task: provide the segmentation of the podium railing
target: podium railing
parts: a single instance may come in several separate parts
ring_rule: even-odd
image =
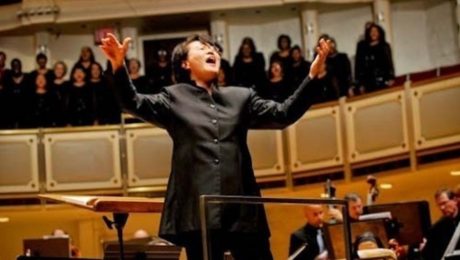
[[[335,205],[341,206],[343,219],[342,221],[344,228],[344,236],[346,259],[351,260],[353,259],[351,231],[350,222],[348,212],[348,202],[344,200],[332,199],[286,198],[273,198],[263,197],[241,196],[206,195],[202,195],[200,198],[200,216],[202,237],[203,249],[203,260],[214,260],[210,258],[210,244],[212,243],[208,227],[208,206],[211,204],[266,204],[293,205],[304,206],[310,204]]]

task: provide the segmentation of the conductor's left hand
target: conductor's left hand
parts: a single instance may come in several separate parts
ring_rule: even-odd
[[[129,44],[131,42],[131,38],[128,37],[123,40],[123,44],[119,42],[115,35],[108,33],[106,37],[102,39],[102,43],[100,47],[106,57],[111,63],[113,71],[115,71],[122,67],[123,67],[125,57],[128,50]]]
[[[330,50],[329,43],[323,39],[322,38],[319,42],[318,47],[316,47],[316,52],[317,54],[314,60],[311,65],[309,75],[310,78],[321,78],[325,76],[326,72],[326,59],[329,54]]]

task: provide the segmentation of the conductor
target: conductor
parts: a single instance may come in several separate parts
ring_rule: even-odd
[[[260,191],[255,179],[247,143],[247,131],[254,128],[277,129],[285,128],[300,118],[312,104],[315,94],[319,89],[320,78],[325,74],[325,59],[329,51],[327,43],[322,41],[317,49],[318,54],[311,67],[309,74],[293,94],[282,103],[261,99],[252,88],[230,87],[215,87],[220,65],[221,55],[210,37],[195,34],[176,46],[172,54],[172,66],[176,84],[163,88],[159,94],[139,94],[129,77],[124,62],[130,40],[126,37],[121,44],[114,35],[109,34],[102,41],[101,49],[112,65],[111,87],[121,103],[123,110],[166,130],[173,141],[173,151],[171,169],[160,226],[159,236],[185,248],[189,260],[203,260],[199,213],[199,197],[204,194],[215,195],[227,195],[260,196]],[[211,253],[212,259],[223,259],[223,253],[229,249],[234,259],[268,260],[273,259],[270,249],[268,224],[263,206],[240,206],[233,205],[211,207],[209,213],[210,236],[212,240]]]

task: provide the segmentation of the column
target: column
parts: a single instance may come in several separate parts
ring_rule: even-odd
[[[229,47],[227,23],[223,16],[219,14],[213,14],[211,20],[210,29],[211,27],[211,35],[215,41],[221,45],[224,51],[222,57],[227,60],[229,60]]]
[[[386,33],[386,41],[391,44],[392,42],[392,38],[391,17],[391,10],[390,1],[388,0],[374,0],[373,4],[374,10],[374,21],[384,29]]]
[[[460,0],[457,0],[456,3],[457,4],[456,7],[456,15],[457,27],[460,28]],[[457,31],[458,46],[460,47],[460,30]]]
[[[100,233],[102,220],[98,219],[87,219],[78,221],[78,228],[79,234],[78,247],[83,257],[98,257],[104,254],[101,245],[101,235]]]
[[[306,59],[311,61],[313,59],[317,42],[319,35],[318,11],[305,6],[301,10],[301,25],[302,31],[303,47],[305,54],[304,54]]]
[[[48,56],[48,66],[50,66],[51,60],[51,56],[52,54],[50,48],[49,50],[50,35],[51,34],[46,31],[38,31],[40,32],[36,32],[34,36],[35,36],[34,46],[35,54],[42,53]],[[34,56],[34,60],[35,62],[35,58]]]
[[[121,30],[121,37],[119,38],[123,39],[127,37],[131,37],[132,41],[128,50],[127,55],[128,58],[136,58],[141,60],[139,57],[143,55],[142,53],[139,53],[138,46],[139,41],[138,38],[138,28],[136,27],[122,27]]]

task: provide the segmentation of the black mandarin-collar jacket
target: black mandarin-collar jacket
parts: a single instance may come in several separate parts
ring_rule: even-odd
[[[204,194],[217,195],[232,195],[261,196],[255,179],[247,143],[247,133],[249,128],[281,129],[293,123],[302,116],[312,103],[317,81],[306,78],[294,94],[282,103],[261,99],[253,89],[240,87],[225,87],[213,88],[211,96],[206,90],[192,84],[181,83],[164,88],[159,94],[148,95],[138,94],[125,69],[120,69],[114,73],[111,82],[124,110],[144,120],[166,129],[173,141],[173,151],[170,174],[160,226],[160,236],[181,245],[181,233],[200,230],[199,207],[199,196]],[[257,206],[240,207],[232,205],[210,208],[210,228],[231,231],[260,232],[269,234],[265,213],[263,207]]]

